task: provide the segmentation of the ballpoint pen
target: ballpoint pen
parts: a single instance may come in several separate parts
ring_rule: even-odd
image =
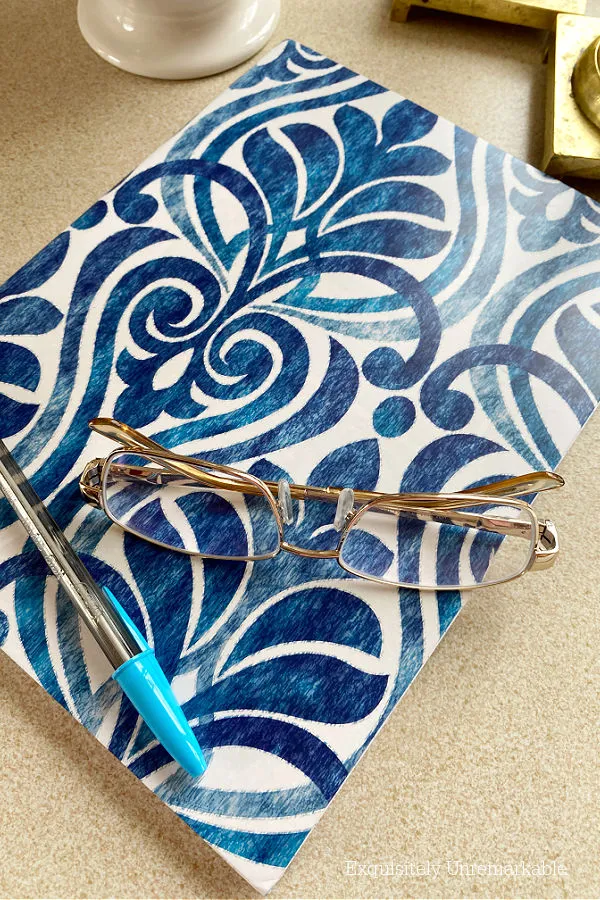
[[[113,676],[158,740],[173,758],[192,775],[197,776],[205,771],[206,763],[197,741],[150,646],[111,592],[97,584],[37,495],[4,443],[0,439],[0,488],[88,629],[115,670]]]

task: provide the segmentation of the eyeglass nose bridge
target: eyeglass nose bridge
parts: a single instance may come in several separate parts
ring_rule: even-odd
[[[354,491],[349,488],[343,488],[339,495],[333,525],[336,532],[341,533],[336,549],[319,549],[304,548],[286,541],[281,541],[280,548],[296,555],[309,558],[330,559],[339,559],[342,540],[354,515]],[[284,486],[289,492],[289,485],[283,480],[279,485],[279,492],[285,496],[279,500],[280,512],[287,509]],[[292,518],[291,514],[288,518],[281,516],[285,524],[291,524]],[[291,495],[288,503],[291,508]]]
[[[320,550],[300,547],[282,540],[280,545],[280,549],[287,551],[295,555],[308,558],[333,559],[337,559],[339,556],[339,545],[337,548],[328,550]]]

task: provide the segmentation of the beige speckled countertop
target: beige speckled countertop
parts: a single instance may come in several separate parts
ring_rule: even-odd
[[[554,571],[474,596],[274,891],[273,897],[598,897],[600,893],[599,781],[598,762],[600,607],[600,456],[600,416],[595,416],[560,469],[568,485],[544,506],[560,526],[564,554]],[[252,889],[5,656],[0,653],[0,895],[4,897],[253,897]],[[194,83],[147,81],[118,71],[97,58],[78,35],[74,0],[4,0],[0,14],[0,282],[159,144],[175,132],[233,79],[235,71]],[[283,0],[283,16],[272,43],[291,36],[417,101],[529,162],[540,162],[543,125],[542,33],[425,11],[405,26],[388,22],[389,0]],[[566,874],[547,878],[478,876],[451,864],[534,864],[543,859],[563,864]],[[400,868],[394,877],[347,874],[349,860],[365,864],[394,862]],[[428,863],[442,865],[437,878],[409,870]]]

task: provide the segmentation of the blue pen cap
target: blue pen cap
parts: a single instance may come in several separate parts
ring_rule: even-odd
[[[113,677],[133,704],[145,722],[165,749],[187,772],[194,776],[201,775],[206,769],[206,762],[199,745],[188,723],[168,681],[151,648],[116,599],[108,589],[104,587],[104,592],[115,606],[129,627],[145,648],[141,653],[124,663],[114,672]]]
[[[168,753],[187,771],[194,776],[201,775],[206,769],[206,762],[194,735],[152,650],[148,649],[124,664],[116,670],[113,676],[135,707],[145,722]]]

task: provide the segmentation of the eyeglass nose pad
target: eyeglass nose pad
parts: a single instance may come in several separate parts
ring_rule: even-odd
[[[293,513],[292,500],[289,482],[283,479],[278,481],[278,507],[284,524],[289,525],[293,523]]]
[[[352,489],[348,488],[344,488],[340,493],[338,499],[334,521],[334,528],[340,533],[344,528],[349,515],[352,513],[354,506],[354,493]]]

